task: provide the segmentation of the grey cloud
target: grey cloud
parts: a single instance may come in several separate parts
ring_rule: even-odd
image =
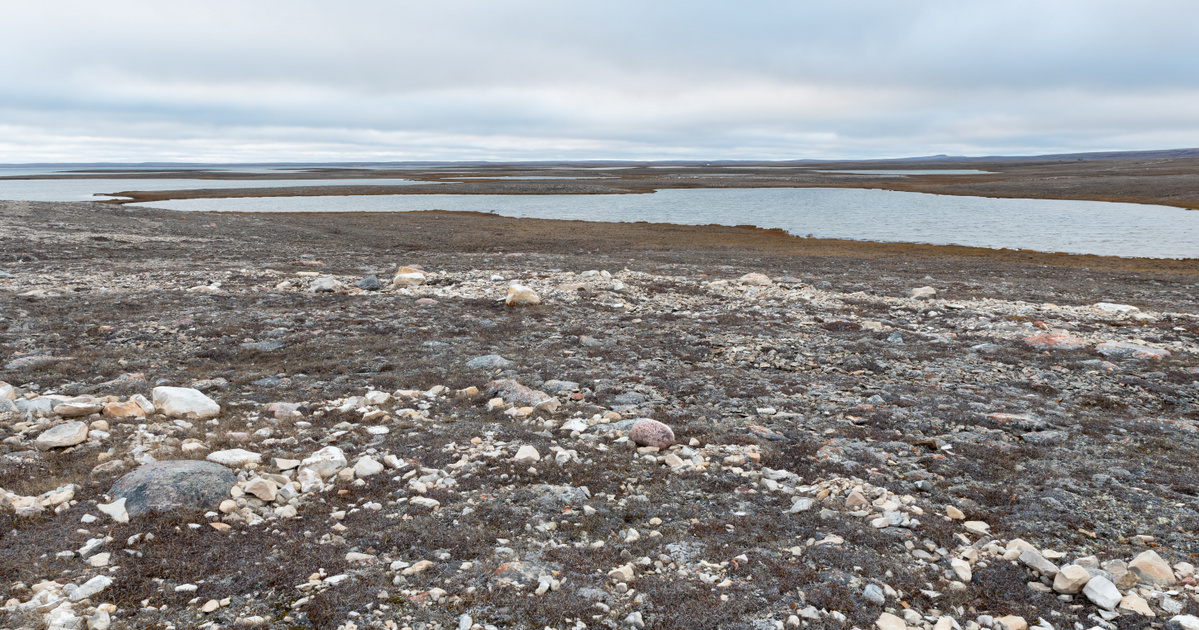
[[[179,3],[118,1],[102,3],[75,1],[8,4],[0,12],[10,30],[0,42],[0,56],[18,62],[0,64],[0,163],[41,159],[47,154],[78,152],[72,162],[123,151],[130,160],[188,151],[219,159],[288,159],[316,155],[329,159],[523,159],[649,157],[864,157],[942,153],[998,153],[1199,146],[1199,69],[1190,50],[1199,4],[1161,1],[1133,4],[1096,0],[985,3],[941,2],[630,2],[582,3],[553,1],[417,3],[288,1]]]

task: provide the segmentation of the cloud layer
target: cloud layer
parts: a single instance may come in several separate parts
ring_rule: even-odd
[[[1193,2],[1015,1],[1001,3],[854,1],[833,3],[605,2],[542,1],[417,3],[386,1],[110,1],[105,3],[44,0],[4,3],[0,16],[7,29],[0,50],[0,162],[185,160],[226,161],[529,159],[758,159],[886,157],[931,154],[1012,154],[1199,146],[1199,67],[1192,52],[1199,7]]]

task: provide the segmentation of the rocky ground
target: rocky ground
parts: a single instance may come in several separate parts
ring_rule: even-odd
[[[783,628],[990,630],[1199,627],[1194,563],[1199,552],[1199,273],[1193,261],[1156,262],[815,241],[755,230],[525,221],[473,215],[229,216],[77,204],[0,203],[0,625],[17,628]]]

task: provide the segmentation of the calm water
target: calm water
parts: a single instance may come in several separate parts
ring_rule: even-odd
[[[854,174],[884,176],[932,175],[988,174],[990,171],[967,169],[937,169],[881,170],[862,169],[860,170],[824,170],[814,171],[819,173],[842,174]]]
[[[297,180],[219,180],[197,179],[105,179],[78,179],[10,180],[0,179],[0,199],[38,201],[75,201],[103,199],[103,193],[137,190],[143,191],[162,190],[259,188],[303,186],[390,185],[411,185],[432,183],[402,179],[319,179]],[[0,169],[0,175],[19,175],[7,169]]]
[[[1133,257],[1174,258],[1199,258],[1199,212],[1163,206],[1082,201],[982,198],[861,189],[704,189],[664,190],[651,194],[603,195],[423,195],[293,197],[174,200],[139,205],[192,211],[263,212],[390,212],[434,209],[491,212],[505,216],[626,222],[641,221],[686,224],[746,224],[786,230],[792,234],[845,239],[963,245]],[[19,198],[0,191],[0,198]]]

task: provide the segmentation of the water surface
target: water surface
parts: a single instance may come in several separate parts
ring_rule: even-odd
[[[842,239],[945,244],[1132,257],[1173,258],[1199,258],[1199,212],[1164,206],[1087,201],[966,197],[867,189],[751,188],[662,190],[652,194],[578,195],[401,195],[194,199],[131,204],[191,211],[258,212],[399,212],[437,209],[488,212],[515,217],[626,222],[642,221],[687,224],[753,225],[766,228],[781,228],[793,234]]]

